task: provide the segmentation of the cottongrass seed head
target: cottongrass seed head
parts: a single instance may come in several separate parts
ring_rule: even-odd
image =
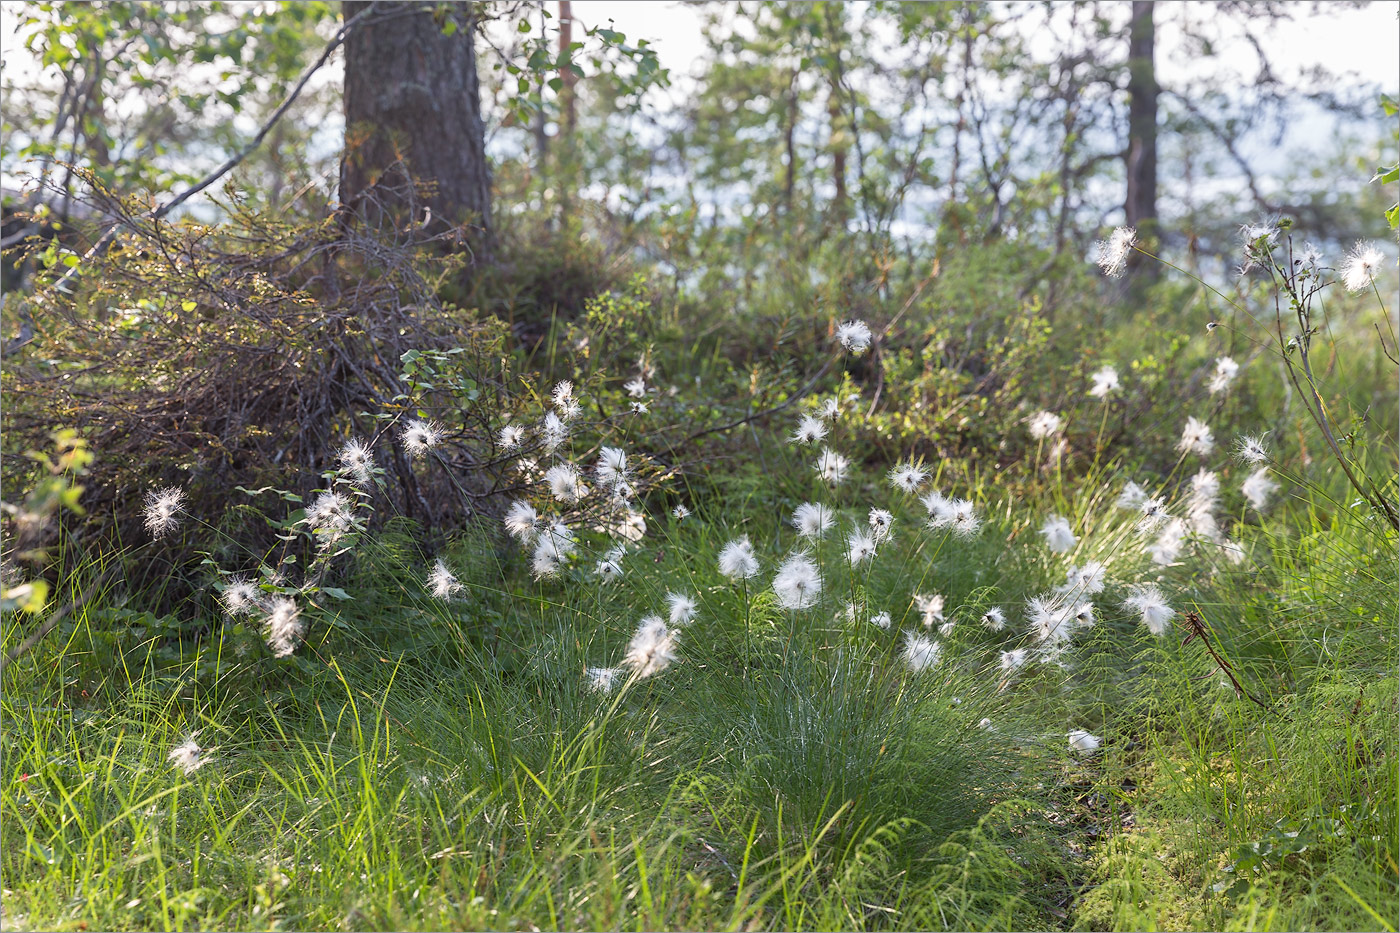
[[[195,740],[195,736],[189,736],[169,752],[167,758],[186,775],[191,775],[209,762],[209,758],[205,757],[202,749]]]
[[[406,452],[411,459],[417,459],[439,444],[443,436],[443,428],[433,421],[420,419],[411,421],[405,426],[400,435],[401,441]]]
[[[1091,754],[1099,749],[1102,743],[1101,738],[1085,730],[1071,730],[1068,734],[1068,744],[1071,749],[1083,755]]]
[[[829,429],[826,423],[819,418],[805,413],[800,419],[798,425],[790,439],[795,443],[809,445],[821,440],[827,436]]]
[[[872,533],[861,530],[852,530],[847,537],[847,547],[846,556],[851,566],[856,566],[873,558],[876,553],[876,541]]]
[[[428,590],[434,598],[445,600],[452,599],[464,590],[464,586],[460,583],[442,558],[437,558],[428,577]]]
[[[498,436],[498,445],[505,450],[512,450],[518,447],[523,440],[525,431],[523,426],[516,424],[508,424],[501,429]]]
[[[589,488],[583,483],[581,475],[576,467],[567,463],[559,463],[546,470],[543,478],[555,498],[566,503],[576,502],[585,497]]]
[[[671,625],[679,627],[687,624],[695,618],[697,611],[697,604],[694,598],[685,594],[674,592],[669,592],[666,597]]]
[[[303,521],[319,537],[330,540],[337,539],[349,529],[352,523],[352,516],[349,499],[343,494],[336,492],[322,492],[305,511]]]
[[[916,493],[928,477],[928,471],[911,462],[899,463],[889,471],[889,481],[895,489],[908,494]]]
[[[892,619],[890,613],[886,611],[882,611],[870,617],[871,624],[883,630],[889,630],[892,624]]]
[[[845,479],[849,466],[849,460],[844,456],[828,448],[823,449],[814,467],[822,481],[832,486],[840,485]]]
[[[1089,391],[1091,397],[1103,399],[1120,389],[1119,375],[1114,367],[1106,364],[1091,376],[1092,385]]]
[[[1042,410],[1031,416],[1028,420],[1028,431],[1031,437],[1036,440],[1044,440],[1059,434],[1063,426],[1063,419],[1057,414]]]
[[[532,541],[540,525],[540,520],[536,509],[529,502],[522,500],[514,500],[502,521],[508,533],[524,544]]]
[[[868,325],[861,321],[853,320],[842,323],[837,327],[835,335],[841,346],[848,352],[855,356],[861,355],[869,348],[872,338],[872,333]]]
[[[1207,384],[1208,391],[1212,394],[1216,394],[1226,391],[1237,377],[1240,368],[1238,363],[1230,357],[1221,357],[1216,360],[1216,365],[1211,377]]]
[[[301,642],[305,629],[305,623],[301,620],[299,609],[291,598],[280,595],[271,601],[269,613],[265,620],[266,641],[275,658],[284,658],[290,656]]]
[[[619,562],[614,558],[606,556],[597,562],[594,573],[601,583],[607,584],[619,581],[623,576],[623,570]]]
[[[541,444],[546,453],[554,454],[568,439],[568,427],[556,412],[551,411],[546,413],[539,428]]]
[[[1203,421],[1193,416],[1189,416],[1185,425],[1176,449],[1184,453],[1190,453],[1202,457],[1209,456],[1214,447],[1214,439],[1210,427]]]
[[[743,536],[727,543],[718,553],[718,569],[722,575],[735,580],[749,579],[759,572],[759,564],[748,536]]]
[[[261,590],[253,583],[245,578],[237,578],[229,582],[221,595],[221,601],[227,614],[231,617],[236,617],[249,614],[260,609],[263,595]]]
[[[154,539],[159,538],[178,527],[180,514],[184,511],[185,495],[184,491],[176,486],[163,489],[150,491],[146,495],[143,513],[143,523]]]
[[[1236,439],[1235,457],[1242,462],[1249,464],[1258,465],[1270,462],[1270,453],[1266,444],[1266,435],[1253,436],[1249,435],[1242,435]]]
[[[1278,487],[1278,483],[1271,478],[1268,466],[1261,466],[1249,475],[1243,482],[1241,486],[1241,491],[1251,506],[1257,511],[1263,511],[1269,499]]]
[[[1000,652],[999,659],[999,666],[1002,672],[1010,673],[1023,666],[1027,660],[1029,652],[1024,647]]]
[[[640,376],[632,379],[624,383],[623,388],[631,399],[644,399],[647,394],[647,386],[645,380]]]
[[[869,513],[868,520],[872,535],[877,543],[882,543],[891,539],[894,517],[890,511],[878,508],[872,508]]]
[[[1004,611],[998,607],[991,607],[983,613],[980,620],[985,627],[991,631],[995,632],[999,632],[1005,629],[1006,625],[1006,620]]]
[[[816,564],[807,555],[799,553],[791,555],[780,567],[772,584],[780,608],[792,610],[801,610],[809,608],[818,602],[823,584]]]
[[[1143,500],[1140,505],[1140,516],[1136,524],[1139,530],[1149,531],[1157,527],[1169,517],[1164,499],[1156,497],[1151,497]]]
[[[691,514],[690,510],[683,504],[677,504],[671,511],[673,518],[678,522],[683,520]]]
[[[813,540],[821,538],[834,524],[834,513],[830,508],[822,504],[804,503],[795,510],[790,521],[793,526],[801,537]]]
[[[1340,269],[1343,285],[1349,292],[1356,293],[1371,287],[1385,259],[1383,252],[1373,244],[1369,244],[1363,241],[1358,241],[1347,255]]]
[[[913,673],[920,673],[938,665],[941,649],[939,643],[927,636],[906,630],[902,656],[903,661]]]
[[[671,631],[659,616],[652,615],[643,618],[630,642],[622,664],[632,669],[640,680],[665,670],[675,660],[679,633]]]
[[[1141,623],[1155,636],[1161,636],[1169,632],[1171,620],[1176,612],[1171,608],[1158,588],[1150,585],[1141,588],[1123,601],[1124,608],[1139,615]]]
[[[1048,549],[1055,553],[1066,553],[1074,549],[1077,539],[1068,520],[1062,516],[1052,515],[1042,526],[1039,532],[1044,538]]]
[[[556,521],[540,532],[535,540],[535,548],[532,560],[532,572],[538,578],[554,576],[575,552],[576,546],[572,530],[562,522]]]
[[[913,606],[919,613],[924,627],[929,628],[936,622],[940,622],[944,620],[945,597],[940,594],[916,594],[912,596]]]
[[[1103,563],[1096,561],[1089,561],[1081,566],[1072,566],[1067,573],[1066,582],[1062,588],[1062,592],[1083,595],[1095,595],[1103,591],[1105,586],[1106,568]]]
[[[1137,510],[1141,507],[1142,503],[1148,499],[1149,495],[1145,489],[1134,481],[1129,481],[1125,485],[1115,504],[1119,509]]]
[[[619,676],[623,673],[622,668],[611,668],[593,667],[587,669],[586,673],[588,688],[592,691],[604,694],[611,693]]]
[[[342,470],[357,484],[362,487],[369,487],[373,481],[373,457],[372,450],[363,440],[356,438],[346,443],[337,454],[337,459]]]
[[[1111,277],[1119,277],[1124,273],[1134,245],[1136,241],[1136,233],[1134,228],[1123,226],[1115,229],[1107,239],[1095,241],[1094,248],[1098,255],[1097,263],[1103,273]]]
[[[600,482],[616,490],[620,486],[628,481],[630,473],[627,461],[627,454],[623,449],[614,447],[602,447],[595,469],[595,474]]]

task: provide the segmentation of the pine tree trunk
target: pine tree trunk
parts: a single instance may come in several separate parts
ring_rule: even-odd
[[[1140,238],[1146,240],[1156,239],[1158,235],[1157,210],[1157,132],[1158,86],[1155,74],[1154,49],[1154,3],[1150,0],[1133,0],[1130,25],[1128,67],[1129,114],[1129,142],[1126,157],[1127,189],[1125,203],[1126,224],[1137,228]],[[1158,268],[1155,263],[1146,263],[1143,270]]]
[[[490,172],[485,153],[470,4],[380,3],[346,41],[344,99],[346,136],[340,176],[340,203],[364,218],[379,221],[386,213],[400,223],[429,221],[432,225],[470,224],[479,256],[490,247]],[[341,13],[347,21],[372,5],[364,0],[344,0]]]

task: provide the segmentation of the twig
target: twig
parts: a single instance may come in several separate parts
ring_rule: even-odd
[[[1237,696],[1242,696],[1250,700],[1266,712],[1273,712],[1272,707],[1260,700],[1244,688],[1235,675],[1232,666],[1221,656],[1212,643],[1208,627],[1198,612],[1193,610],[1185,612],[1183,620],[1188,630],[1188,635],[1182,642],[1183,648],[1198,637],[1207,651],[1211,655],[1220,671],[1225,674],[1235,689]]]

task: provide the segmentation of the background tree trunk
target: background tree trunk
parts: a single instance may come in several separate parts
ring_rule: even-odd
[[[374,211],[390,211],[402,223],[410,201],[410,182],[422,183],[415,201],[431,210],[433,223],[468,224],[479,231],[478,246],[490,250],[490,175],[485,153],[470,5],[430,5],[380,4],[346,41],[344,101],[346,136],[340,175],[340,203],[364,216],[372,201],[364,196],[378,185],[372,200]],[[342,14],[346,21],[371,5],[363,0],[343,0]]]
[[[1154,49],[1155,39],[1153,0],[1133,0],[1130,25],[1128,62],[1129,136],[1126,158],[1127,185],[1125,211],[1127,225],[1137,228],[1140,237],[1147,241],[1158,237],[1157,211],[1157,131],[1158,89],[1155,73]],[[1157,270],[1157,263],[1145,263],[1142,271]]]

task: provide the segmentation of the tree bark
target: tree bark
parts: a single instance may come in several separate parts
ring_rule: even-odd
[[[572,68],[573,17],[570,0],[559,0],[558,7],[559,28],[557,41],[560,85],[558,96],[560,115],[558,128],[560,167],[556,184],[562,222],[568,223],[573,210],[572,202],[573,190],[578,182],[578,165],[575,133],[577,121],[576,90],[576,76]]]
[[[367,219],[423,223],[438,227],[470,224],[478,249],[490,250],[490,174],[485,152],[474,44],[472,5],[414,3],[380,3],[346,41],[344,104],[346,135],[340,175],[340,204]],[[362,0],[342,0],[342,15],[347,21],[371,4]]]
[[[1127,188],[1125,202],[1126,224],[1136,228],[1140,237],[1145,240],[1155,239],[1158,234],[1157,209],[1157,132],[1158,88],[1155,72],[1154,50],[1155,38],[1153,0],[1133,0],[1130,19],[1128,67],[1129,122],[1126,158]],[[1157,263],[1147,263],[1142,268],[1156,270]]]

